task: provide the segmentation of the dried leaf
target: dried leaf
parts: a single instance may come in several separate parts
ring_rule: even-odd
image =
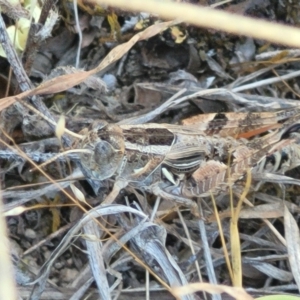
[[[119,59],[133,47],[137,42],[142,40],[147,39],[159,33],[169,27],[180,22],[178,21],[169,21],[155,24],[147,28],[143,31],[138,33],[132,37],[129,41],[114,48],[106,57],[96,68],[89,71],[78,71],[73,74],[69,74],[57,77],[49,81],[44,82],[40,85],[34,89],[22,93],[16,96],[8,97],[1,99],[0,111],[9,106],[19,99],[25,97],[34,95],[51,94],[60,92],[68,89],[82,82],[92,75],[99,72]]]
[[[240,218],[247,219],[261,218],[263,219],[283,217],[283,207],[282,203],[272,203],[270,204],[264,204],[260,205],[250,208],[243,209],[240,213]]]

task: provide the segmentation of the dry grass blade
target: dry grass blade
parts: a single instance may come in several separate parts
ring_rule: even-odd
[[[252,219],[261,218],[261,219],[278,218],[284,216],[283,205],[282,203],[273,203],[275,202],[268,204],[263,204],[255,206],[252,205],[254,204],[249,203],[247,204],[251,204],[251,208],[244,208],[240,211],[239,218],[242,219]],[[229,211],[226,211],[218,214],[221,219],[231,217],[232,213]],[[288,207],[290,208],[289,209],[295,212],[300,213],[300,211],[299,207],[291,203],[289,203]],[[211,222],[216,220],[215,216],[211,217],[207,219]]]
[[[2,214],[6,217],[11,216],[15,216],[20,215],[26,211],[27,209],[23,206],[20,206],[13,208],[3,213],[5,214]]]
[[[1,265],[0,272],[0,299],[10,299],[14,300],[18,299],[16,285],[14,278],[13,269],[12,263],[10,257],[10,244],[7,235],[5,218],[3,213],[2,202],[2,196],[0,192],[0,239],[1,243],[0,267]]]
[[[293,278],[293,274],[291,272],[285,271],[281,269],[276,267],[270,263],[265,262],[260,258],[257,259],[245,259],[242,261],[248,264],[249,264],[269,277],[283,282],[289,282],[294,279]]]
[[[92,241],[88,240],[85,241],[87,246],[88,256],[96,284],[97,284],[101,299],[111,299],[109,285],[106,274],[106,270],[101,249],[103,246],[100,239],[101,233],[98,226],[95,222],[89,222],[84,225],[84,233],[88,235],[92,235],[96,240]]]
[[[202,245],[204,254],[204,259],[207,273],[209,281],[212,284],[217,284],[218,282],[213,264],[213,261],[211,251],[208,240],[207,233],[205,226],[204,221],[200,219],[198,222],[199,229],[200,235],[202,241]],[[215,294],[211,296],[213,300],[221,300],[221,296],[217,294]],[[198,201],[198,205],[200,210],[200,214],[203,215],[203,211],[202,206],[200,201]],[[203,283],[202,277],[203,276],[199,276],[199,281]],[[205,293],[204,295],[205,299],[207,297]]]
[[[233,275],[232,266],[230,260],[230,258],[224,235],[224,231],[222,227],[222,223],[221,222],[220,217],[216,204],[215,198],[211,195],[214,211],[214,216],[215,216],[218,227],[218,229],[220,233],[220,237],[223,249],[223,251],[227,267],[230,277],[230,278],[233,283]]]
[[[183,217],[179,209],[177,207],[177,212],[178,214],[182,224],[187,238],[189,243],[189,246],[193,255],[195,255],[196,254],[189,231],[189,230]],[[198,261],[195,262],[195,267],[197,271],[198,276],[201,282],[203,281]],[[207,257],[209,258],[205,258],[210,262],[207,263],[211,264],[207,266],[209,272],[211,265],[212,266],[211,257]],[[199,222],[200,232],[201,230],[202,223],[201,220]],[[214,283],[218,283],[216,281],[215,274],[213,274],[214,279],[215,279]],[[205,229],[202,231],[204,231],[203,234],[205,237],[206,239],[205,233]],[[209,250],[204,254],[208,255]],[[209,248],[207,244],[206,250]],[[202,235],[202,239],[203,241],[203,237]],[[209,273],[211,274],[214,272]]]
[[[248,295],[244,289],[236,287],[231,287],[223,285],[214,285],[207,283],[194,283],[181,287],[173,288],[173,293],[178,297],[199,291],[204,291],[213,294],[217,294],[226,293],[238,300],[253,300],[253,299],[249,294]]]
[[[283,211],[283,204],[281,203],[274,203],[272,204],[264,204],[255,206],[251,208],[247,208],[243,209],[240,213],[239,218],[248,219],[263,218],[261,219],[277,218],[282,217],[284,212]]]
[[[237,207],[234,209],[231,203],[232,216],[230,224],[230,238],[232,257],[233,282],[233,285],[237,287],[242,287],[242,268],[241,251],[239,234],[238,223],[239,216],[242,206],[242,204],[250,189],[251,185],[251,172],[248,168],[247,173],[247,177],[245,187],[243,192],[239,199]]]
[[[164,1],[146,0],[148,1],[133,0],[129,1],[125,0],[99,0],[93,1],[101,5],[106,4],[112,6],[117,7],[131,11],[145,11],[160,15],[162,17],[169,19],[179,18],[183,21],[199,26],[221,30],[225,31],[229,33],[234,33],[240,35],[244,35],[277,43],[298,47],[300,46],[300,29],[282,25],[242,16],[218,10],[214,10],[206,7],[201,7],[185,3],[171,3],[168,1]]]
[[[287,207],[285,205],[284,210],[284,221],[285,235],[287,243],[287,249],[289,256],[289,261],[292,273],[293,273],[294,279],[296,282],[299,290],[300,292],[300,233],[298,225]]]

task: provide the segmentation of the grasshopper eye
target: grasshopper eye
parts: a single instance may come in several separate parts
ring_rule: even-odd
[[[83,149],[83,150],[79,152],[80,155],[80,159],[83,164],[84,165],[88,165],[91,160],[91,159],[93,155],[93,149],[87,148]]]
[[[105,161],[108,161],[114,159],[114,156],[116,153],[112,146],[107,142],[105,141],[100,141],[96,146],[94,152],[95,157],[95,161],[101,164]]]

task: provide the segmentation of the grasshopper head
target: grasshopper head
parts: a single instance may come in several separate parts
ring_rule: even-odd
[[[87,173],[89,175],[93,178],[101,180],[107,179],[117,174],[123,160],[125,148],[124,144],[124,140],[121,129],[116,125],[112,125],[102,121],[97,121],[91,125],[87,134],[81,143],[80,148],[85,150],[80,155],[81,162]]]

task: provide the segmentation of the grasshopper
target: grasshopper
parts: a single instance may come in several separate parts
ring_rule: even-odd
[[[183,121],[183,125],[158,124],[126,125],[110,124],[104,121],[96,121],[81,133],[85,137],[79,142],[78,149],[85,149],[80,155],[81,163],[88,177],[97,180],[114,179],[130,185],[136,188],[152,192],[157,195],[186,205],[195,208],[195,203],[189,199],[196,197],[203,197],[227,188],[231,184],[242,178],[249,169],[261,170],[267,162],[265,158],[281,151],[299,152],[296,146],[291,146],[296,139],[290,138],[297,129],[294,124],[298,118],[299,110],[294,108],[277,112],[255,113],[247,113],[211,114],[189,119]],[[243,136],[251,136],[251,132],[257,133],[276,127],[280,129],[261,137],[248,141]],[[280,159],[277,154],[273,170],[280,172],[278,168]],[[295,164],[290,163],[284,171],[290,168]]]

